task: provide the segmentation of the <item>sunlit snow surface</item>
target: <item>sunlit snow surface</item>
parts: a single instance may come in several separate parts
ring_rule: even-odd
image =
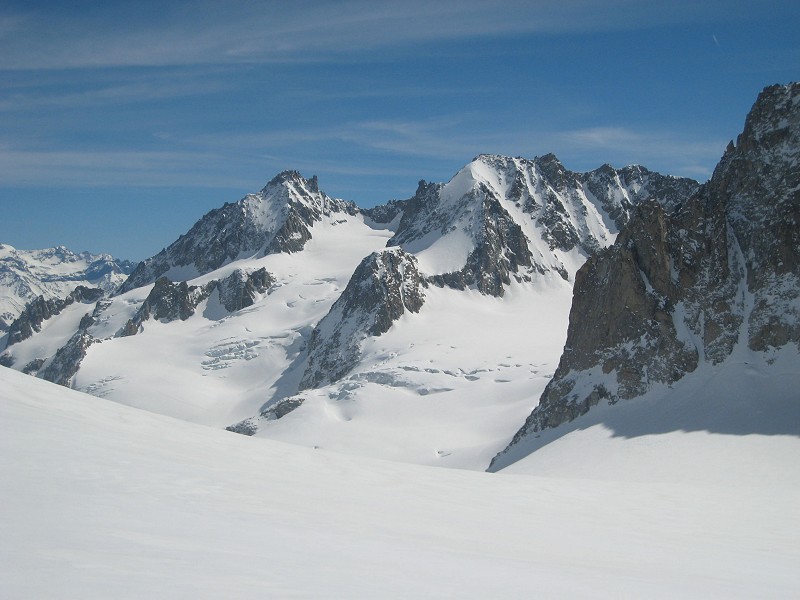
[[[302,406],[279,420],[265,423],[257,435],[356,454],[417,463],[460,468],[485,469],[494,455],[501,450],[530,412],[555,369],[564,340],[571,293],[568,283],[552,278],[534,285],[512,285],[501,300],[475,292],[432,287],[425,290],[426,301],[419,314],[406,313],[384,335],[366,339],[361,361],[354,371],[337,383],[298,394],[306,399]]]
[[[291,364],[311,326],[324,316],[343,289],[362,257],[385,246],[389,232],[370,228],[357,218],[350,217],[333,222],[318,223],[313,230],[314,235],[302,252],[239,260],[189,283],[197,285],[228,276],[235,268],[252,270],[264,267],[277,279],[277,283],[267,296],[261,298],[252,306],[230,314],[221,307],[215,291],[188,320],[160,323],[151,319],[144,323],[142,332],[134,336],[110,340],[91,346],[74,381],[75,388],[122,403],[202,424],[224,427],[252,415],[282,387],[281,375]],[[133,290],[115,299],[111,309],[124,313],[127,304],[129,319],[150,291],[149,286]],[[117,319],[114,325],[121,328],[126,319]]]
[[[480,473],[372,460],[237,435],[122,406],[44,382],[7,369],[0,369],[0,596],[4,598],[345,598],[787,598],[799,595],[800,473],[797,463],[800,439],[790,436],[733,436],[675,432],[613,441],[599,434],[589,447],[583,431],[564,437],[547,457],[548,471],[514,475]],[[647,452],[648,473],[640,472],[642,452]]]
[[[586,257],[586,249],[559,250],[547,227],[566,226],[587,244],[605,245],[614,240],[616,225],[584,182],[571,191],[553,182],[539,162],[483,154],[466,166],[421,206],[407,214],[411,222],[379,225],[361,215],[339,210],[323,211],[302,251],[263,255],[263,244],[232,244],[241,251],[232,262],[202,276],[196,266],[174,267],[166,273],[195,287],[228,277],[236,269],[250,271],[266,268],[276,283],[249,307],[228,314],[215,290],[186,321],[144,321],[136,335],[116,338],[146,299],[153,284],[132,290],[101,304],[87,333],[100,342],[90,345],[70,386],[109,400],[220,429],[253,418],[288,396],[296,410],[277,419],[258,419],[258,436],[359,455],[431,465],[482,470],[505,447],[534,406],[557,365],[565,341],[574,275]],[[361,259],[393,242],[413,254],[423,276],[460,270],[486,234],[486,203],[491,200],[519,226],[527,241],[534,267],[516,274],[499,299],[476,291],[431,287],[422,290],[425,300],[418,314],[407,312],[382,335],[362,341],[357,366],[340,381],[296,394],[305,372],[306,351],[311,332],[343,292]],[[66,342],[68,333],[93,306],[81,305],[70,313],[52,318],[44,332],[7,349],[15,369],[32,368]],[[272,218],[285,217],[284,189],[278,181],[278,196],[249,195],[244,202],[246,231],[275,230]],[[199,227],[189,244],[199,250],[215,238],[214,227]],[[636,191],[616,178],[617,204]],[[539,221],[548,207],[562,215],[546,225]],[[317,200],[295,197],[300,204]]]
[[[279,420],[264,422],[257,435],[314,447],[414,463],[483,470],[529,414],[557,364],[564,341],[572,287],[558,276],[550,273],[531,283],[513,283],[502,298],[432,286],[424,290],[425,302],[419,314],[406,313],[386,334],[365,340],[360,363],[340,382],[303,393],[304,405]],[[265,404],[295,393],[304,369],[303,350],[314,325],[327,314],[364,255],[383,249],[393,232],[364,222],[363,217],[339,214],[314,225],[313,237],[301,252],[243,258],[188,283],[195,286],[228,276],[235,269],[253,270],[265,267],[277,283],[251,306],[230,314],[221,305],[216,290],[187,321],[160,322],[146,319],[138,335],[114,337],[141,306],[153,286],[144,286],[104,302],[88,332],[100,342],[91,344],[71,387],[116,402],[219,429],[256,415]],[[95,305],[78,304],[45,322],[42,332],[9,348],[19,369],[38,357],[52,356],[76,329],[82,316],[93,311]]]

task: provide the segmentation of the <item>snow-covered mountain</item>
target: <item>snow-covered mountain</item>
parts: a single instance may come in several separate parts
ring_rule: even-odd
[[[701,381],[712,390],[716,378],[729,378],[736,370],[752,371],[762,364],[765,375],[744,388],[745,399],[753,412],[752,430],[759,431],[757,414],[788,393],[796,406],[800,387],[800,220],[800,84],[768,87],[759,96],[736,143],[731,142],[709,182],[683,202],[672,206],[651,202],[640,205],[613,246],[594,255],[577,274],[566,345],[557,370],[536,407],[496,465],[502,465],[524,453],[523,448],[541,431],[573,420],[600,403],[612,403],[661,392],[684,378]],[[714,411],[731,411],[737,394],[714,392]],[[788,375],[791,385],[779,386],[778,381]],[[692,428],[691,418],[683,426]]]
[[[525,159],[481,154],[446,183],[421,182],[414,197],[365,210],[321,193],[316,179],[282,172],[260,192],[210,212],[165,250],[140,264],[114,295],[86,285],[29,302],[2,338],[0,381],[0,597],[337,597],[610,597],[782,598],[798,596],[800,440],[800,83],[766,88],[707,184],[655,174],[639,167],[571,173],[553,156]]]
[[[396,234],[389,242],[415,255],[423,272],[436,276],[437,283],[460,289],[472,286],[486,294],[502,296],[511,279],[530,282],[536,274],[556,273],[568,281],[588,255],[612,243],[621,226],[626,223],[634,206],[650,198],[669,206],[686,197],[698,187],[693,180],[658,175],[635,165],[618,171],[607,165],[588,173],[574,173],[567,170],[553,154],[531,160],[482,154],[461,170],[446,185],[421,182],[415,196],[406,202]]]
[[[275,177],[263,190],[207,214],[165,250],[140,264],[114,297],[73,302],[6,349],[0,358],[7,365],[111,400],[201,424],[302,445],[423,464],[482,469],[514,438],[515,450],[494,467],[520,457],[544,428],[563,424],[602,400],[629,399],[677,382],[689,371],[701,377],[733,355],[750,364],[735,348],[758,352],[796,342],[797,298],[796,86],[773,88],[760,97],[736,146],[731,146],[708,185],[657,174],[635,166],[574,174],[551,155],[531,159],[479,155],[446,183],[421,182],[414,197],[366,210],[325,195],[316,182],[290,170]],[[773,364],[794,364],[791,354],[783,353]]]
[[[110,293],[123,283],[135,266],[128,261],[116,259],[107,254],[96,255],[86,252],[76,254],[62,246],[38,250],[19,250],[7,244],[0,244],[0,335],[8,330],[14,320],[20,316],[28,303],[41,296],[46,300],[63,299],[78,286],[98,287]]]
[[[273,253],[301,251],[312,236],[310,230],[316,222],[337,214],[353,216],[359,211],[355,204],[330,198],[319,190],[316,177],[306,180],[297,171],[285,171],[274,178],[258,193],[248,195],[237,202],[227,204],[206,214],[184,235],[158,254],[139,264],[119,291],[125,292],[150,283],[163,276],[172,281],[184,281],[210,272],[236,260],[261,256]]]
[[[110,399],[196,422],[301,444],[415,462],[483,469],[530,410],[531,394],[543,390],[563,344],[574,272],[593,250],[611,243],[635,206],[650,197],[670,206],[698,187],[694,181],[658,175],[636,166],[614,171],[609,165],[584,175],[570,172],[552,155],[530,160],[482,154],[444,184],[421,183],[414,197],[360,212],[352,203],[329,198],[316,182],[291,171],[279,174],[259,192],[210,212],[165,250],[139,264],[114,297],[76,305],[40,325],[35,335],[9,346],[1,358],[6,365]]]

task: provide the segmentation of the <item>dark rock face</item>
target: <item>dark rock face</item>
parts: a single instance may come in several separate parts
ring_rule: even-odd
[[[398,215],[402,215],[405,211],[408,200],[392,200],[385,204],[366,209],[360,209],[363,214],[376,223],[384,225],[391,223]]]
[[[225,279],[219,280],[217,286],[221,302],[230,313],[252,305],[259,296],[264,294],[276,281],[267,271],[265,267],[253,272],[249,272],[238,269]]]
[[[295,410],[301,406],[306,399],[298,395],[284,399],[263,409],[256,417],[252,417],[230,426],[226,427],[226,430],[243,435],[251,436],[258,432],[260,424],[265,421],[273,421],[281,418]]]
[[[484,200],[481,209],[484,214],[475,249],[470,254],[463,269],[457,272],[432,277],[432,282],[437,285],[463,289],[473,285],[484,294],[499,297],[503,297],[505,285],[511,284],[511,277],[526,278],[526,270],[533,267],[532,255],[526,237],[521,228],[491,193],[488,189],[483,189]]]
[[[714,174],[708,192],[712,201],[727,202],[726,212],[732,229],[739,242],[746,264],[746,283],[748,292],[752,295],[752,306],[747,325],[748,346],[755,351],[780,346],[800,340],[800,208],[800,82],[785,86],[773,86],[764,90],[746,120],[744,129],[735,146],[730,146]]]
[[[573,205],[579,206],[578,193],[582,186],[579,175],[567,170],[552,153],[534,160],[534,166],[542,176],[540,186],[541,192],[539,202],[535,196],[528,194],[523,185],[524,180],[517,181],[514,190],[519,190],[518,200],[525,200],[525,211],[536,218],[542,230],[542,236],[552,250],[556,249],[568,251],[580,245],[586,252],[592,252],[600,247],[600,243],[591,236],[581,235],[578,227],[571,217],[569,208]],[[582,209],[580,215],[585,216]]]
[[[91,314],[87,313],[81,320],[77,331],[56,353],[51,359],[38,358],[30,362],[23,368],[23,372],[70,388],[72,379],[79,369],[82,361],[85,357],[89,346],[98,341],[88,330],[95,323],[97,319],[108,306],[108,301],[99,300]]]
[[[185,282],[173,283],[165,278],[159,278],[139,311],[143,320],[150,318],[167,322],[179,319],[184,321],[194,314],[194,310],[200,302],[208,297],[208,292],[204,287],[190,286]]]
[[[286,171],[275,177],[258,194],[251,194],[235,203],[229,203],[206,214],[184,235],[164,250],[139,264],[120,289],[120,293],[151,283],[174,268],[181,268],[195,276],[208,273],[244,255],[256,256],[282,252],[298,252],[311,237],[310,227],[324,216],[338,212],[353,215],[359,211],[354,204],[330,198],[319,190],[316,177],[306,181],[297,171]]]
[[[586,190],[599,200],[603,210],[614,222],[618,230],[622,229],[629,220],[634,206],[653,199],[670,213],[682,202],[699,189],[699,184],[691,179],[664,175],[651,171],[639,165],[631,165],[617,170],[607,164],[587,173],[579,174],[579,178]],[[626,190],[627,195],[621,195],[615,190]]]
[[[361,342],[368,336],[377,336],[388,331],[394,321],[407,312],[418,313],[424,302],[425,280],[419,272],[415,258],[401,249],[395,248],[372,254],[364,259],[355,271],[343,293],[312,332],[308,348],[308,363],[300,384],[299,389],[308,389],[339,380],[359,362]]]
[[[265,294],[275,280],[264,268],[251,272],[237,269],[226,278],[212,281],[202,286],[189,286],[186,282],[172,283],[165,277],[159,278],[148,296],[133,318],[129,320],[119,333],[120,337],[135,335],[143,323],[151,318],[164,322],[178,320],[185,321],[193,315],[198,305],[209,297],[216,289],[219,293],[219,300],[229,313],[252,305],[259,295]]]
[[[670,203],[665,207],[655,201],[641,205],[633,214],[613,246],[590,258],[577,274],[566,345],[557,370],[540,399],[540,403],[513,439],[512,446],[530,433],[557,426],[585,413],[602,399],[611,403],[643,394],[654,383],[672,383],[697,368],[701,361],[717,364],[725,360],[740,344],[758,352],[800,342],[800,83],[766,88],[757,100],[735,145],[731,143],[709,182],[684,202]]]
[[[34,375],[39,371],[46,361],[46,359],[42,358],[38,358],[31,361],[24,367],[23,366],[22,372],[29,375],[33,374]]]
[[[404,209],[396,234],[388,241],[387,246],[402,246],[407,243],[420,238],[434,231],[441,231],[449,226],[449,217],[437,210],[440,199],[440,193],[444,185],[437,183],[430,183],[420,180],[414,196],[404,202]]]
[[[47,320],[63,311],[66,307],[78,302],[89,304],[97,302],[104,294],[103,290],[99,288],[90,288],[83,286],[79,286],[66,297],[61,299],[46,299],[41,295],[27,305],[21,315],[10,325],[7,341],[7,347],[31,337],[34,333],[39,332],[43,323]]]
[[[533,160],[533,171],[537,176],[535,189],[540,193],[531,195],[525,188],[522,178],[514,186],[519,195],[516,200],[524,203],[525,209],[542,227],[544,237],[551,249],[568,251],[578,246],[587,256],[606,246],[605,240],[599,238],[589,230],[592,223],[582,196],[592,200],[609,230],[618,232],[627,223],[635,207],[649,200],[654,200],[664,207],[673,206],[697,191],[699,184],[693,180],[658,174],[637,165],[630,165],[619,170],[607,165],[586,173],[577,173],[567,170],[552,153]]]
[[[96,341],[86,330],[78,330],[70,339],[55,355],[37,376],[48,381],[67,387],[71,385],[72,378],[77,372],[89,346]]]
[[[120,337],[136,334],[143,322],[151,318],[161,321],[168,322],[176,320],[185,320],[193,315],[197,306],[209,296],[212,286],[189,286],[186,282],[172,283],[166,277],[161,277],[156,282],[147,298],[132,319],[128,322],[120,333]]]

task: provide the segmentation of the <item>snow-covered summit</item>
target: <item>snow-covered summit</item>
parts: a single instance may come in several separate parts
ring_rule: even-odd
[[[275,176],[259,193],[249,194],[237,202],[226,204],[207,213],[184,235],[156,255],[140,263],[122,287],[122,293],[150,283],[163,276],[173,281],[184,281],[212,271],[236,260],[283,252],[296,252],[302,249],[311,237],[310,227],[324,218],[336,219],[335,214],[355,215],[358,209],[353,203],[331,198],[319,190],[317,178],[305,179],[296,171],[285,171]]]
[[[484,293],[500,296],[511,279],[528,280],[534,274],[554,273],[571,281],[575,271],[591,253],[612,243],[618,231],[627,221],[633,206],[652,197],[666,205],[677,203],[697,189],[698,183],[692,180],[659,175],[636,165],[617,170],[607,165],[589,173],[577,173],[567,170],[553,154],[531,159],[484,154],[476,157],[444,185],[421,182],[415,196],[408,200],[396,234],[388,245],[398,245],[417,256],[422,271],[432,275],[441,275],[443,284],[461,288],[473,285]]]

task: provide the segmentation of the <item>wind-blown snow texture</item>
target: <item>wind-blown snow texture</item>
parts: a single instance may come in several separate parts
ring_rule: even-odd
[[[732,361],[746,365],[770,357],[782,347],[800,345],[800,84],[768,87],[759,96],[735,145],[731,142],[709,182],[686,201],[672,207],[651,203],[640,206],[613,246],[591,258],[577,274],[566,346],[557,370],[533,413],[515,436],[511,446],[522,442],[527,436],[572,420],[603,400],[611,403],[644,395],[656,384],[672,384],[706,363],[717,365]],[[749,394],[767,400],[775,388],[767,381],[763,390],[749,389]],[[794,390],[788,392],[796,404],[800,381],[800,365],[795,363]],[[718,411],[727,411],[726,397],[719,395]]]

